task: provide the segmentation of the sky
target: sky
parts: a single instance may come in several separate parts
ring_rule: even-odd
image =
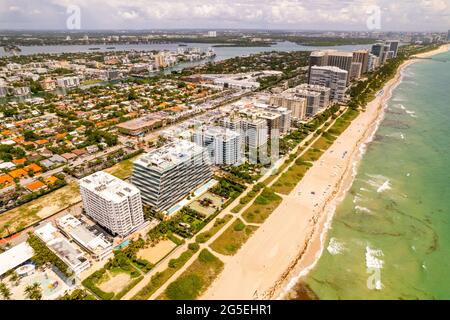
[[[46,30],[50,29],[61,30],[78,27],[82,30],[107,29],[180,29],[188,28],[217,29],[282,29],[305,30],[346,30],[369,31],[444,31],[450,29],[450,0],[240,0],[70,0],[0,0],[0,29]]]

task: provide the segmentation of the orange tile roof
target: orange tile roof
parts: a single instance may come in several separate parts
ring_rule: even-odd
[[[41,145],[45,144],[49,142],[50,141],[46,139],[43,139],[35,141],[36,144]]]
[[[1,132],[0,133],[0,134],[4,135],[8,135],[12,134],[12,131],[10,130],[5,130]]]
[[[24,119],[26,120],[22,120],[15,122],[16,127],[17,126],[21,126],[25,124],[31,123],[34,120],[30,119]]]
[[[4,188],[10,186],[12,184],[14,184],[14,180],[13,179],[10,175],[4,174],[5,175],[0,175],[0,188]]]
[[[60,133],[56,135],[57,140],[58,139],[62,139],[67,136],[67,133]]]
[[[12,160],[13,163],[17,165],[21,165],[25,163],[26,162],[26,158],[22,158],[20,159],[16,159]]]
[[[54,176],[50,176],[46,178],[45,177],[44,181],[47,185],[51,185],[57,182],[58,180],[58,178]]]
[[[34,172],[38,172],[42,170],[42,168],[38,165],[34,163],[33,163],[29,165],[25,167],[24,166],[24,170],[28,171],[27,172],[31,170]]]
[[[27,175],[27,172],[23,169],[15,169],[17,170],[13,170],[9,172],[9,175],[13,177],[14,178],[20,178]]]
[[[12,140],[18,143],[21,142],[25,141],[25,138],[23,136],[20,136],[12,138]]]
[[[35,181],[31,183],[26,185],[27,188],[31,191],[35,191],[40,189],[46,186],[44,183],[38,180]]]

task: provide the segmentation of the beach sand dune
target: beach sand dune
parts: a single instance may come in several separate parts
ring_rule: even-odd
[[[201,299],[274,299],[281,296],[289,281],[293,277],[306,274],[314,265],[323,250],[323,240],[337,203],[341,200],[351,185],[354,175],[354,166],[362,156],[360,146],[370,140],[383,116],[384,105],[390,97],[392,91],[401,79],[401,71],[415,60],[409,60],[400,67],[395,77],[386,84],[381,94],[368,104],[365,111],[361,113],[312,167],[290,195],[284,196],[281,204],[247,242],[238,253],[226,262],[224,270]],[[422,58],[447,51],[449,46],[444,46],[433,52],[417,55]]]

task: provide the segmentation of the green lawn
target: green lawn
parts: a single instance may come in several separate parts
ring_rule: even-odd
[[[213,250],[219,253],[226,255],[234,255],[240,248],[248,239],[257,228],[258,227],[252,226],[247,226],[238,218],[234,223],[225,230],[210,246]]]
[[[198,249],[198,245],[196,246],[192,246],[184,252],[177,258],[169,260],[169,267],[161,272],[157,272],[156,274],[152,276],[148,284],[137,293],[132,299],[135,300],[148,300],[152,294],[156,291],[173,276],[173,274],[186,264],[186,263],[195,253]]]
[[[278,195],[270,188],[265,188],[259,196],[255,200],[251,206],[243,213],[243,216],[246,221],[250,223],[263,223],[272,212],[278,207],[282,200],[282,198]]]
[[[130,177],[132,173],[133,166],[133,162],[141,155],[122,161],[118,163],[112,167],[104,170],[104,171],[113,175],[121,179],[126,179]]]
[[[201,296],[222,270],[224,265],[222,261],[211,253],[206,249],[203,249],[196,260],[182,273],[180,277],[168,285],[163,294],[158,297],[158,299],[181,300],[194,300]]]
[[[274,192],[284,194],[286,195],[290,193],[300,181],[303,177],[311,165],[312,164],[304,162],[298,158],[294,163],[286,172],[282,174],[280,178],[274,183],[272,187]]]
[[[214,223],[213,227],[212,227],[208,230],[197,235],[196,239],[195,239],[197,243],[203,243],[207,241],[219,231],[232,217],[232,215],[228,214],[221,218],[217,218]]]

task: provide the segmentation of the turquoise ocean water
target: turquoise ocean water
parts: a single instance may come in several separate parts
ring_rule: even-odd
[[[386,109],[385,117],[358,167],[358,173],[348,194],[338,207],[329,231],[322,256],[316,266],[304,281],[320,299],[450,299],[450,53],[445,53],[409,66],[405,71],[402,83],[395,89]],[[446,63],[436,61],[447,59]]]

